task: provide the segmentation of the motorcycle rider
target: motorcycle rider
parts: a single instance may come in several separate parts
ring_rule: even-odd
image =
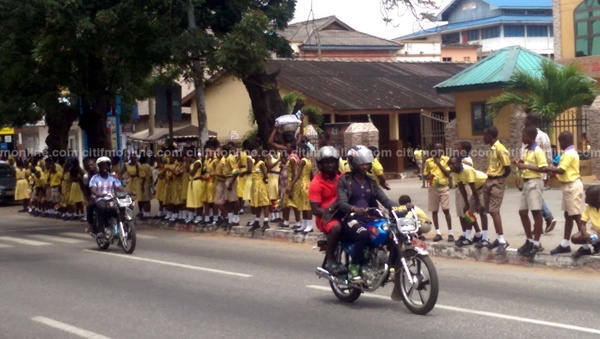
[[[378,202],[388,210],[392,210],[396,204],[386,196],[382,189],[373,178],[367,175],[371,167],[374,157],[372,151],[367,147],[360,145],[351,148],[348,152],[348,161],[351,171],[341,176],[338,182],[338,204],[340,209],[346,216],[343,223],[342,238],[354,243],[352,262],[349,266],[349,279],[353,282],[362,282],[362,278],[360,274],[360,267],[364,260],[364,249],[369,240],[369,235],[364,225],[369,222],[370,217],[367,214],[368,208],[378,207]]]
[[[107,197],[114,197],[116,191],[125,192],[125,190],[122,186],[120,181],[113,176],[111,176],[109,172],[112,165],[111,159],[107,157],[100,157],[96,162],[96,166],[99,171],[100,172],[92,177],[89,184],[92,195],[90,199],[94,199],[97,213],[97,222],[95,223],[93,231],[97,238],[104,236],[104,227],[106,223],[107,201],[98,198]]]
[[[339,153],[333,146],[324,146],[318,150],[316,157],[317,166],[320,172],[312,179],[309,188],[309,200],[312,212],[315,217],[315,221],[317,228],[327,235],[327,239],[326,264],[325,269],[330,273],[336,275],[344,271],[341,267],[335,260],[335,250],[340,239],[342,230],[342,226],[338,216],[336,219],[337,202],[337,186],[340,175],[337,172],[339,160]]]

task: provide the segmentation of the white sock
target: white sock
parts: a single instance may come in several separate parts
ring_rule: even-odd
[[[483,240],[487,240],[489,241],[488,235],[488,231],[487,230],[483,230],[482,233],[482,238]]]
[[[568,239],[563,239],[560,245],[563,247],[565,247],[565,248],[569,246],[570,243]]]
[[[163,215],[162,211],[159,210],[157,214],[157,217],[162,217]]]
[[[301,223],[301,228],[300,226],[299,231],[303,231],[305,230],[307,226],[306,224],[306,220],[303,219]]]
[[[205,222],[209,222],[210,220],[210,215],[209,217],[208,215],[204,217]]]
[[[233,214],[234,213],[230,212],[228,214],[228,221],[229,223],[233,223]]]
[[[439,235],[441,235],[441,231],[438,229],[437,231],[436,229],[436,234]]]
[[[526,240],[528,240],[528,241],[535,244],[535,243],[534,239],[530,238]]]
[[[504,239],[504,235],[502,234],[498,235],[497,236],[498,242],[502,244],[506,243],[506,240]]]
[[[313,228],[312,223],[312,219],[309,219],[305,220],[306,224],[306,228],[303,230],[306,232],[311,231]]]
[[[590,249],[590,246],[587,244],[583,244],[582,247],[583,248],[587,250],[588,249]]]
[[[300,228],[304,226],[304,222],[300,223],[302,222],[296,222],[295,225],[297,228]]]
[[[239,218],[239,214],[234,214],[233,220],[235,220],[232,222],[236,223],[239,223],[240,219]]]
[[[464,234],[467,239],[471,239],[471,232],[473,231],[469,230],[466,230],[464,233]]]
[[[475,235],[477,237],[481,237],[482,236],[482,232],[480,231],[478,232],[476,232]]]
[[[252,215],[252,223],[255,223],[256,221],[256,216],[254,215]]]
[[[209,217],[213,217],[213,213],[214,215],[213,211],[212,207],[209,211]]]
[[[289,226],[289,221],[283,221],[283,225],[285,226]]]
[[[273,213],[275,214],[275,219],[281,218],[280,217],[280,213],[278,212]]]
[[[540,242],[539,241],[535,241],[534,239],[533,244],[537,247],[539,247],[540,246]]]
[[[263,221],[265,222],[269,222],[269,218],[267,217],[265,217]]]
[[[166,217],[166,219],[170,219],[172,217],[172,213],[171,212],[167,212]]]

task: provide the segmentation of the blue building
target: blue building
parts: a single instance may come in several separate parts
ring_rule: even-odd
[[[524,47],[541,55],[553,57],[554,53],[554,45],[552,7],[552,0],[452,0],[439,14],[437,19],[447,23],[436,27],[419,31],[393,39],[407,46],[405,53],[407,59],[412,53],[417,54],[419,45],[423,46],[420,55],[427,55],[432,52],[439,53],[439,58],[443,61],[477,61],[472,59],[473,53],[480,59],[502,48],[516,45]],[[432,44],[439,44],[439,47],[431,48]]]

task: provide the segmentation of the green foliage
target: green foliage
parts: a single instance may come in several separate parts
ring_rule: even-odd
[[[255,126],[251,129],[243,136],[242,141],[244,141],[248,140],[253,143],[257,140],[258,136],[258,128],[259,127]]]
[[[495,118],[505,106],[512,104],[521,105],[539,114],[542,119],[552,122],[563,112],[571,108],[590,105],[598,95],[598,91],[596,82],[580,71],[574,63],[563,67],[548,59],[542,61],[540,76],[525,73],[520,71],[513,74],[505,92],[489,100],[487,104],[490,114]]]
[[[394,24],[394,20],[393,16],[399,17],[403,17],[404,12],[408,11],[415,18],[420,21],[437,21],[435,13],[439,10],[438,1],[436,0],[380,0],[380,8],[385,22]]]

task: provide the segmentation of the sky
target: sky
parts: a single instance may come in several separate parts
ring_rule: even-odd
[[[311,2],[315,20],[316,19],[332,15],[336,15],[339,19],[358,31],[384,38],[391,39],[417,31],[421,30],[420,26],[410,12],[403,10],[397,11],[389,15],[393,19],[393,23],[386,24],[383,20],[383,16],[380,7],[380,0],[297,0],[296,11],[294,19],[292,23],[308,20],[311,9]],[[438,7],[441,9],[450,1],[448,0],[438,0]],[[421,23],[422,27],[426,28],[436,26],[431,23]]]

